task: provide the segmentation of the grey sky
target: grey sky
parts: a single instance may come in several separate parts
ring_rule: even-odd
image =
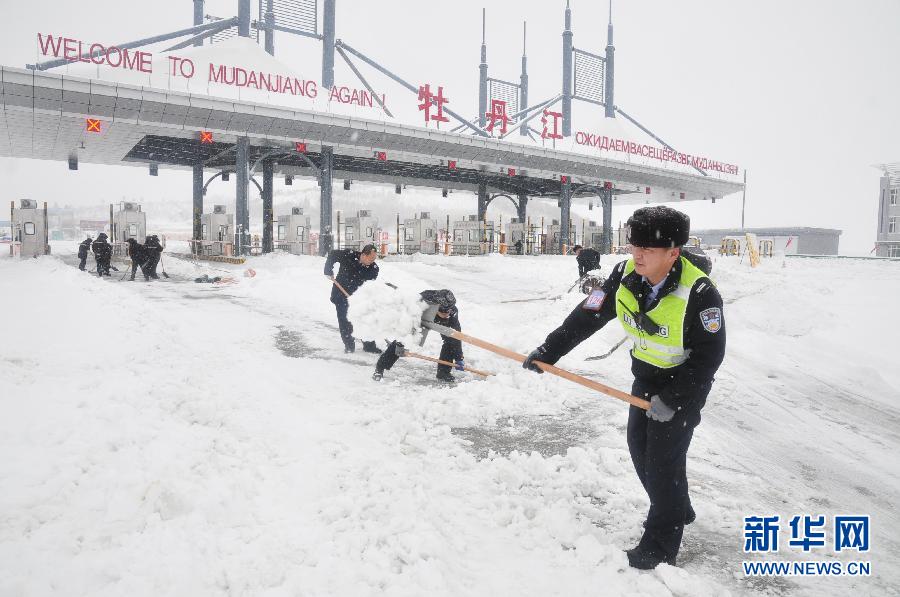
[[[612,11],[616,32],[616,104],[636,116],[676,148],[747,167],[749,174],[747,225],[810,225],[844,229],[842,253],[867,253],[874,244],[878,174],[871,164],[900,160],[900,79],[896,75],[900,46],[900,0],[824,1],[616,0]],[[532,98],[558,94],[564,0],[510,0],[438,2],[337,0],[337,35],[416,83],[432,81],[452,90],[454,107],[466,114],[476,112],[481,6],[488,5],[488,60],[492,76],[516,80],[519,72],[523,19],[528,21],[528,54]],[[62,34],[113,44],[191,24],[192,0],[158,0],[146,3],[103,0],[79,2],[0,0],[0,64],[19,67],[35,59],[37,31]],[[118,200],[125,196],[190,198],[190,174],[164,172],[156,180],[137,169],[85,165],[73,174],[62,164],[0,159],[0,199],[6,201],[24,196],[72,204]],[[575,46],[602,53],[606,38],[607,1],[572,0]],[[740,197],[736,195],[715,204],[685,204],[697,227],[740,225]],[[291,65],[291,56],[317,52],[316,42],[276,37],[276,58]],[[207,0],[207,13],[234,15],[236,0]],[[387,93],[406,93],[395,86]]]

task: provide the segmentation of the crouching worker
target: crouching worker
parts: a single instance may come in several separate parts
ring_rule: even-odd
[[[422,300],[429,305],[423,315],[423,321],[431,321],[461,332],[455,296],[449,289],[440,290],[426,290],[420,293]],[[402,343],[396,341],[391,342],[379,358],[372,378],[377,381],[381,380],[385,370],[390,370],[399,358],[405,354],[405,348]],[[461,371],[464,367],[462,344],[459,340],[442,335],[443,343],[439,357],[442,361],[455,363],[454,368]],[[436,379],[447,382],[453,382],[454,378],[451,372],[451,366],[438,363]]]

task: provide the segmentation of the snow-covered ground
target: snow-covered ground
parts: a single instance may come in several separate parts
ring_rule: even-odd
[[[73,247],[56,243],[53,258],[0,261],[0,546],[0,596],[402,595],[897,595],[898,515],[894,502],[900,494],[900,371],[894,331],[900,263],[851,260],[771,260],[754,270],[735,259],[717,259],[712,273],[726,301],[729,351],[692,442],[688,467],[697,522],[687,528],[679,565],[642,573],[628,568],[623,550],[637,542],[648,501],[631,467],[624,436],[627,406],[550,375],[537,376],[496,355],[466,346],[466,364],[498,374],[485,380],[459,373],[454,387],[435,385],[433,364],[403,358],[380,384],[371,380],[374,356],[343,353],[321,258],[271,255],[250,260],[257,277],[242,277],[243,266],[195,264],[164,255],[169,280],[149,283],[99,279],[74,268]],[[382,259],[380,279],[405,289],[450,288],[457,295],[464,332],[525,353],[560,322],[582,295],[565,293],[577,273],[573,257],[495,257],[407,257]],[[873,547],[867,555],[787,548],[787,519],[796,514],[870,514]],[[741,560],[871,560],[871,577],[813,578],[744,577]],[[613,323],[561,361],[559,365],[628,391],[631,380],[625,348],[603,361],[584,362],[585,357],[606,352],[623,334]],[[767,558],[743,554],[743,516],[773,514],[782,516],[781,552]],[[190,281],[203,273],[236,276],[234,284],[215,286]],[[432,332],[420,352],[436,356],[440,342]],[[549,300],[509,303],[501,301],[541,297]]]

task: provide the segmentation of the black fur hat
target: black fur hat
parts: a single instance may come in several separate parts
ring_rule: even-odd
[[[627,242],[634,246],[648,248],[669,248],[680,247],[688,242],[690,229],[690,219],[686,214],[665,206],[654,206],[637,209],[628,220],[626,224]]]

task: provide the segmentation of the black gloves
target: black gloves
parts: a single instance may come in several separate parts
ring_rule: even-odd
[[[543,362],[546,352],[543,346],[539,346],[527,356],[523,363],[523,368],[542,374],[544,372],[533,362],[536,361]]]

